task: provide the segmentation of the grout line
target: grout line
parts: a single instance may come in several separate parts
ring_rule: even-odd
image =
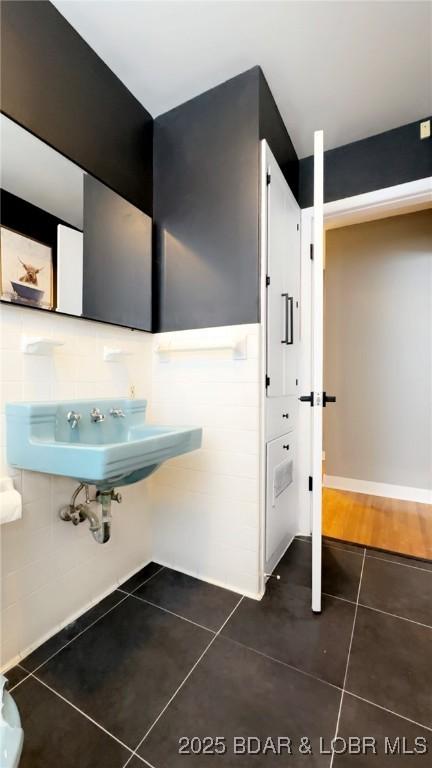
[[[161,610],[180,619],[192,624],[195,626],[213,634],[216,634],[216,631],[202,625],[196,622],[159,605],[139,596],[134,594],[130,594],[129,596],[153,607]]]
[[[140,747],[144,742],[152,730],[163,715],[186,682],[205,655],[213,643],[220,634],[222,630],[228,622],[239,606],[243,599],[243,595],[237,603],[221,627],[211,640],[200,656],[194,664],[184,679],[178,687],[165,706],[161,711],[155,720],[136,747],[134,753],[135,755]]]
[[[352,628],[350,640],[344,677],[336,725],[334,740],[336,740],[338,733],[345,689],[348,673],[350,657],[354,635],[356,621],[363,574],[366,555],[366,548],[363,549],[363,558],[357,594],[356,606],[355,608]],[[334,748],[332,746],[332,753],[329,768],[332,768],[335,754]]]
[[[328,597],[339,600],[345,602],[346,602],[352,605],[356,605],[356,601],[336,595],[330,594],[332,593],[327,593],[323,592],[322,595]]]
[[[134,758],[136,758],[141,761],[142,761],[143,765],[149,766],[147,767],[150,768],[155,768],[155,766],[151,763],[142,757],[138,754],[134,752],[129,756],[129,757],[126,762],[123,766],[122,768],[127,768],[127,767]]]
[[[294,665],[271,656],[265,653],[247,645],[226,635],[222,635],[223,639],[247,650],[269,660],[301,674],[318,682],[336,689],[342,691],[341,687],[302,669]]]
[[[66,698],[61,694],[38,677],[32,673],[29,677],[31,677],[36,680],[42,685],[84,717],[91,722],[110,737],[116,741],[122,746],[129,752],[131,753],[131,757],[134,755],[133,750],[129,747],[117,737],[111,733],[103,726]]]
[[[413,624],[429,629],[432,629],[432,625],[428,625],[414,620],[406,617],[400,616],[384,610],[373,607],[369,605],[365,604],[359,602],[358,604],[360,607],[368,609],[391,617],[412,623]]]
[[[413,565],[409,562],[404,563],[388,558],[381,557],[378,555],[366,555],[367,559],[371,559],[378,560],[382,562],[390,563],[395,565],[399,565],[403,567],[408,567],[413,569],[418,570],[432,574],[432,569],[423,568],[418,565]],[[404,555],[399,555],[401,558]],[[395,555],[396,558],[398,555]]]
[[[24,677],[17,683],[13,686],[7,689],[9,693],[11,693],[20,685],[31,676],[31,673],[28,673],[27,670],[24,670],[26,673],[25,677]]]
[[[362,557],[363,555],[362,551],[353,551],[353,549],[349,549],[342,546],[336,546],[323,540],[322,545],[322,549],[334,549],[350,553],[351,554]],[[295,537],[293,541],[298,541],[307,544],[311,546],[311,541],[307,541],[304,539],[300,539]],[[361,550],[364,548],[359,546],[358,549]],[[290,550],[288,548],[287,552]]]
[[[164,566],[160,566],[156,572],[151,575],[141,583],[131,592],[127,593],[132,595],[133,594],[145,584],[147,583],[160,573],[165,568]],[[121,591],[125,591],[127,590],[123,590]]]
[[[46,659],[31,672],[25,668],[20,661],[20,666],[30,675],[38,671],[56,655],[73,642],[85,632],[93,626],[100,620],[126,600],[133,593],[127,593],[120,589],[117,588],[109,594],[113,594],[117,590],[126,596],[120,600],[113,606],[86,627],[69,641],[62,646],[54,653]],[[164,568],[162,566],[157,572],[153,574],[140,585],[141,586],[151,579]],[[97,602],[93,608],[95,608],[98,604]],[[62,628],[66,630],[66,627]],[[25,659],[21,661],[25,661]]]
[[[429,625],[391,612],[380,609],[370,605],[359,602],[357,603],[354,601],[329,593],[324,593],[323,591],[322,595],[336,599],[354,605],[374,611],[400,620],[409,622],[414,624],[428,629],[432,629],[432,625]]]
[[[408,717],[387,708],[381,705],[376,702],[369,700],[351,691],[346,690],[346,694],[366,703],[370,705],[378,708],[394,716],[409,722],[416,726],[420,727],[431,732],[432,732],[432,727],[425,725],[414,720]]]

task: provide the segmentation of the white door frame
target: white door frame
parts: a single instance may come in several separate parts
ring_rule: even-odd
[[[324,204],[324,230],[411,212],[432,206],[432,176],[419,180],[342,199]],[[313,390],[311,372],[312,343],[311,304],[312,273],[310,254],[310,245],[313,241],[313,206],[301,211],[301,307],[300,321],[301,335],[299,368],[301,393],[307,393]],[[311,435],[311,408],[306,404],[300,404],[298,423],[299,476],[305,480],[299,484],[299,534],[311,535],[312,512],[311,495],[308,489],[308,476],[312,474],[311,459],[312,452]]]

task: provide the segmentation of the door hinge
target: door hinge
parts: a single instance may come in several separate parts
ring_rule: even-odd
[[[313,260],[314,258],[314,245],[312,242],[310,245],[310,259]]]
[[[270,385],[270,377],[267,375],[266,374],[265,381],[265,386],[267,389]]]
[[[308,481],[308,489],[311,493],[313,490],[313,477],[311,476],[309,476]]]
[[[267,171],[266,178],[266,183],[268,186],[271,182],[271,174],[268,172]]]
[[[271,281],[269,275],[266,275],[266,286],[269,286]]]

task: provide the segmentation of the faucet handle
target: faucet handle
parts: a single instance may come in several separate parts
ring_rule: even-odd
[[[70,424],[72,429],[75,429],[81,419],[81,414],[72,410],[67,413],[67,420],[69,424]]]
[[[111,408],[109,412],[112,417],[119,418],[125,418],[125,414],[123,410],[120,408]]]
[[[95,423],[101,422],[105,420],[105,416],[101,411],[99,408],[95,407],[94,406],[90,414],[91,421]]]

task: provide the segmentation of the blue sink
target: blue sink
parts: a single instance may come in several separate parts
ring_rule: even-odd
[[[7,455],[9,464],[15,467],[40,472],[71,477],[81,482],[93,485],[102,490],[136,482],[151,474],[167,459],[200,448],[202,439],[202,429],[151,425],[145,423],[147,400],[100,399],[51,402],[45,403],[10,403],[6,405],[7,431]],[[91,419],[91,413],[96,407],[105,418],[95,421]],[[69,416],[72,411],[81,417],[74,426]]]

